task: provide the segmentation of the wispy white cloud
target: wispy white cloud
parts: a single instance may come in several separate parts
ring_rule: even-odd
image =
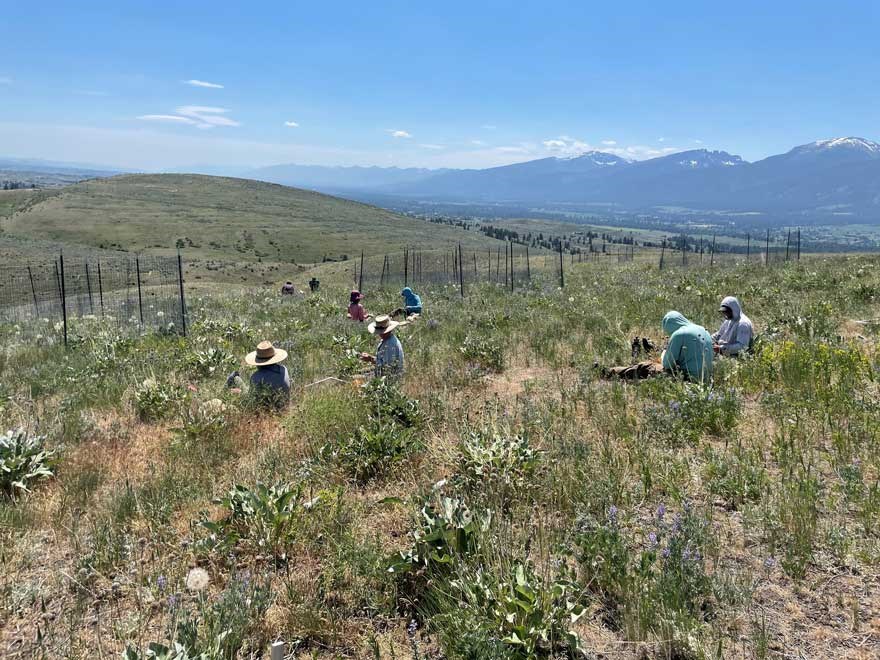
[[[194,126],[200,129],[211,129],[217,127],[238,127],[240,123],[224,115],[229,111],[224,108],[205,106],[181,106],[176,109],[176,114],[152,114],[137,116],[138,120],[181,124]]]
[[[386,129],[386,132],[390,134],[393,138],[403,138],[408,139],[414,137],[410,133],[404,130],[394,129]]]
[[[11,85],[13,82],[12,78],[3,76],[0,76],[0,84],[5,85]]]
[[[300,126],[298,122],[292,121],[285,121],[283,126],[295,128]]]
[[[183,83],[192,86],[204,88],[219,89],[224,89],[224,85],[210,82],[203,81],[195,79],[191,79],[189,80],[183,81]]]
[[[446,148],[445,146],[436,144],[419,144],[418,146],[426,149],[437,150],[441,150]]]
[[[614,146],[618,143],[614,140],[603,140],[601,145],[608,146]]]
[[[160,122],[186,124],[196,124],[193,120],[187,117],[174,115],[154,114],[149,114],[136,117],[139,120],[145,121]]]

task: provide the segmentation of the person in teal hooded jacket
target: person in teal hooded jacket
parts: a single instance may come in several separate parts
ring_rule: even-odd
[[[420,296],[414,292],[410,287],[406,287],[401,291],[401,295],[404,299],[404,306],[394,311],[390,316],[396,316],[399,314],[403,314],[408,317],[414,314],[422,314],[422,304]]]
[[[706,381],[711,378],[713,365],[713,340],[705,328],[691,322],[680,313],[676,311],[670,311],[664,317],[662,323],[663,332],[670,336],[668,345],[662,356],[662,368],[666,371],[681,375],[695,381]]]

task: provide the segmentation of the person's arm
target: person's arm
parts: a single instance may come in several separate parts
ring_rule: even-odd
[[[721,350],[724,355],[731,356],[735,355],[748,348],[751,340],[752,330],[750,326],[746,324],[740,323],[736,331],[735,340],[722,346]]]
[[[662,363],[664,370],[671,371],[678,371],[681,367],[678,361],[683,342],[683,336],[673,332],[666,350],[663,354]]]

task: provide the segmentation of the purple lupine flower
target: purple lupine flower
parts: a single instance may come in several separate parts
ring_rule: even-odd
[[[682,522],[681,515],[678,513],[676,513],[673,520],[673,526],[672,528],[673,532],[677,532],[681,530]]]
[[[412,619],[409,623],[407,627],[407,634],[411,639],[415,636],[418,626],[416,619]]]
[[[616,524],[617,520],[618,511],[618,507],[614,505],[611,505],[608,510],[608,519],[611,524]]]
[[[656,515],[659,522],[663,520],[666,513],[666,509],[665,504],[661,503],[658,507],[656,511]]]
[[[177,595],[173,594],[168,597],[168,604],[170,608],[174,608],[177,604],[178,598],[177,600]]]
[[[693,557],[691,552],[689,548],[687,546],[682,553],[682,560],[685,561],[691,561]]]
[[[670,410],[675,414],[679,413],[681,405],[678,401],[672,401],[669,405]]]
[[[668,546],[664,548],[661,554],[662,554],[663,559],[668,559],[670,556],[671,552]]]
[[[166,589],[167,583],[167,578],[163,575],[159,575],[157,578],[157,586],[160,591],[164,591]]]
[[[776,562],[774,558],[773,557],[769,557],[765,559],[764,563],[764,567],[769,570],[770,569],[771,569],[775,566]]]
[[[655,532],[651,532],[648,537],[649,545],[651,549],[655,548],[657,546],[658,542],[657,536]]]

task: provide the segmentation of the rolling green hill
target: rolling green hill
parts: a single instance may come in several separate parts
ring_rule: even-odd
[[[96,248],[174,254],[179,246],[189,260],[286,264],[306,264],[354,257],[364,250],[368,256],[400,251],[408,245],[427,250],[448,247],[461,241],[464,247],[485,247],[499,243],[476,232],[425,222],[366,205],[313,192],[251,180],[183,174],[152,175],[127,175],[79,183],[59,190],[41,192],[38,201],[1,219],[0,224],[7,238],[29,239]]]

